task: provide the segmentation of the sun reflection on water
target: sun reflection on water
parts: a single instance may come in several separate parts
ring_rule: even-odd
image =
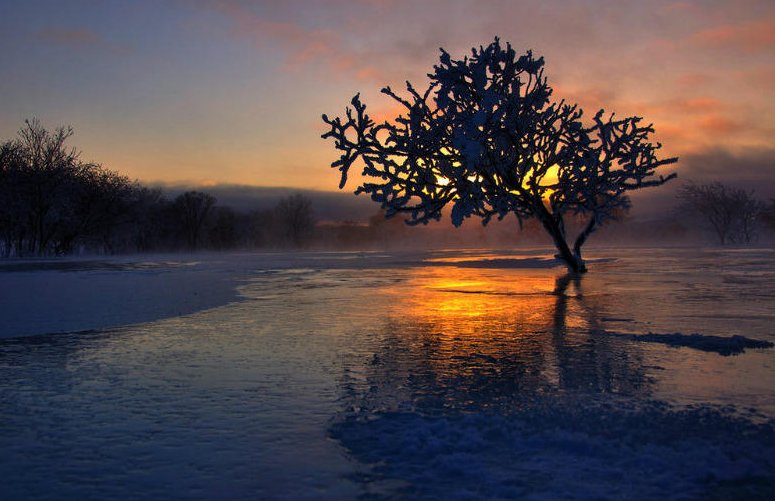
[[[570,284],[561,271],[548,269],[526,270],[494,269],[483,269],[447,266],[432,266],[415,270],[404,287],[396,294],[402,294],[399,310],[406,316],[433,322],[443,333],[473,337],[485,337],[491,339],[500,335],[518,336],[530,332],[547,332],[557,328],[588,327],[590,322],[584,315],[586,311],[573,301],[576,292],[567,290]],[[557,318],[558,305],[562,307],[562,319]]]
[[[401,285],[386,290],[389,315],[381,330],[382,341],[367,372],[364,388],[368,389],[357,407],[379,410],[410,405],[412,409],[433,412],[450,407],[516,409],[556,392],[626,393],[632,395],[645,391],[650,382],[643,372],[637,348],[625,356],[621,341],[596,334],[598,311],[594,298],[583,297],[581,280],[565,274],[563,270],[547,268],[524,269],[484,268],[439,264],[415,269]]]

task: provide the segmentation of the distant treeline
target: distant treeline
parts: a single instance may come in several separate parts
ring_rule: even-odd
[[[83,161],[78,151],[65,145],[73,132],[71,128],[60,127],[50,133],[36,120],[31,120],[19,131],[18,138],[0,143],[0,253],[3,257],[62,255],[74,253],[118,253],[181,250],[275,247],[299,247],[307,244],[314,228],[311,201],[302,195],[292,195],[282,198],[273,209],[258,210],[239,213],[227,207],[218,206],[215,197],[200,191],[188,191],[168,200],[160,188],[150,188],[97,164]]]
[[[410,228],[398,217],[386,221],[383,211],[376,212],[365,223],[361,214],[354,214],[353,222],[315,221],[312,198],[301,194],[288,194],[268,208],[239,210],[219,204],[214,196],[199,190],[188,190],[174,196],[165,195],[162,189],[149,187],[98,164],[82,161],[79,151],[65,145],[74,132],[69,126],[48,131],[35,119],[26,121],[17,138],[0,143],[0,257],[44,256],[93,253],[101,254],[203,250],[316,248],[345,249],[427,247],[504,247],[551,244],[535,221],[529,219],[520,227],[511,219],[491,223],[487,228],[471,223],[457,230],[447,223]],[[685,243],[710,238],[721,244],[746,244],[756,242],[763,230],[768,237],[775,229],[775,202],[758,200],[751,192],[716,183],[702,184],[687,183],[678,193],[675,207],[666,209],[664,217],[651,221],[632,221],[626,212],[618,216],[619,222],[602,229],[599,241],[620,244],[658,244],[670,241]],[[569,230],[584,223],[571,219],[568,223]]]
[[[66,145],[73,132],[71,127],[60,127],[51,132],[34,119],[26,121],[17,138],[0,143],[0,257],[30,257],[78,254],[103,254],[205,250],[265,250],[310,248],[346,249],[398,245],[408,229],[400,219],[386,220],[381,212],[369,218],[369,223],[315,221],[312,198],[299,193],[282,196],[272,205],[261,204],[264,208],[238,210],[228,206],[221,206],[215,197],[203,191],[187,190],[175,196],[167,195],[161,188],[145,186],[103,166],[82,160],[80,151]]]

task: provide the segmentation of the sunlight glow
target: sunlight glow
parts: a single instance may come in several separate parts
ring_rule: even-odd
[[[497,330],[496,326],[517,321],[532,330],[543,330],[547,328],[547,319],[551,319],[555,300],[552,294],[554,287],[554,274],[548,270],[529,271],[523,270],[496,270],[443,266],[425,268],[417,273],[413,280],[409,315],[432,318],[442,332],[451,330],[442,326],[454,326],[454,331],[463,332],[474,337],[487,336]]]

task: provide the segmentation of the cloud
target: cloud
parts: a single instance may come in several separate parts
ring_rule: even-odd
[[[737,24],[726,24],[697,32],[692,37],[692,41],[699,46],[716,48],[717,47],[729,47],[748,52],[761,52],[775,49],[775,18],[768,19]]]
[[[654,190],[640,190],[633,193],[633,217],[645,219],[664,217],[666,211],[675,206],[677,190],[686,182],[704,183],[719,182],[734,187],[753,191],[756,198],[766,200],[775,198],[775,180],[771,174],[775,168],[775,148],[748,149],[738,153],[722,148],[709,148],[693,153],[682,155],[677,163],[663,173],[677,171],[678,179]]]
[[[699,72],[680,73],[675,79],[676,84],[685,91],[692,91],[699,87],[712,81],[713,77],[706,73]]]
[[[700,12],[700,7],[693,2],[680,1],[672,3],[665,8],[666,11],[672,13],[684,13],[695,14]]]
[[[693,154],[686,155],[680,159],[679,170],[682,179],[700,182],[712,182],[716,181],[748,189],[755,189],[758,196],[763,197],[775,197],[775,178],[771,175],[775,168],[775,148],[758,148],[736,153],[721,149],[711,149]]]
[[[36,35],[38,39],[44,42],[60,46],[80,49],[100,46],[106,44],[100,35],[93,31],[85,29],[65,29],[51,28],[38,32]]]
[[[771,63],[753,67],[747,68],[739,72],[736,76],[748,86],[768,93],[768,94],[772,92],[772,86],[775,79],[775,64]]]
[[[97,32],[90,29],[86,29],[80,28],[76,29],[64,28],[49,28],[36,32],[34,36],[36,40],[45,44],[74,51],[106,51],[115,55],[124,55],[132,50],[127,47],[110,41]]]
[[[696,122],[698,127],[706,133],[712,135],[726,135],[734,133],[740,130],[741,125],[740,123],[725,116],[717,114],[711,114],[700,117]]]
[[[692,98],[685,101],[676,103],[675,110],[681,112],[689,112],[687,113],[717,111],[722,107],[722,103],[717,99],[711,97],[701,96],[700,97]]]
[[[370,63],[366,55],[349,47],[346,41],[338,32],[331,29],[322,29],[305,26],[296,20],[300,16],[292,16],[292,22],[274,20],[269,17],[277,14],[271,9],[261,12],[251,8],[250,4],[236,0],[212,0],[198,5],[205,5],[223,15],[234,24],[234,33],[238,36],[251,41],[261,49],[278,48],[287,54],[284,69],[291,71],[296,71],[315,64],[321,64],[335,75],[345,72],[360,80],[379,81],[384,80],[384,72]],[[383,9],[385,1],[366,2],[371,7],[378,10]]]

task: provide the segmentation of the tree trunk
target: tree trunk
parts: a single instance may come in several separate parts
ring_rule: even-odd
[[[586,241],[589,236],[596,228],[596,220],[593,215],[590,220],[584,229],[577,237],[575,242],[573,251],[575,259],[583,265],[583,261],[581,252],[581,248]]]
[[[567,243],[564,232],[560,223],[550,214],[546,208],[542,205],[538,212],[539,218],[545,229],[552,238],[558,253],[556,257],[563,261],[571,272],[578,273],[585,273],[587,270],[585,264],[581,258],[580,253],[577,255],[573,253]]]

